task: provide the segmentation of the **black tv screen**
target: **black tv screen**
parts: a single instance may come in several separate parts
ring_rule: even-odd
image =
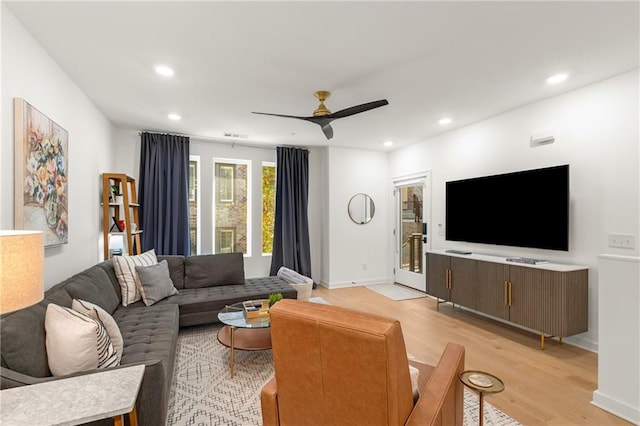
[[[446,240],[521,247],[568,251],[569,231],[569,165],[553,167],[446,182]]]

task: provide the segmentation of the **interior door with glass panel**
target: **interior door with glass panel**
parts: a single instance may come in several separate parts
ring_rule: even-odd
[[[428,241],[427,228],[428,206],[427,176],[405,181],[394,182],[395,206],[395,250],[396,258],[394,270],[395,274],[395,282],[414,288],[421,291],[426,291],[425,257]]]

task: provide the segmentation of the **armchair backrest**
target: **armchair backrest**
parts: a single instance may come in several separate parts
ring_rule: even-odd
[[[403,425],[414,407],[406,351],[400,324],[397,320],[334,306],[294,300],[282,300],[273,307],[270,313],[279,421],[281,425],[327,425],[331,424],[350,425]]]

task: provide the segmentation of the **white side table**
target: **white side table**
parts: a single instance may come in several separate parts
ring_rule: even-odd
[[[113,417],[115,425],[124,425],[124,415],[129,414],[131,426],[138,426],[135,404],[144,373],[145,365],[136,365],[130,367],[110,369],[95,373],[2,390],[0,394],[0,423],[4,426],[68,426],[81,424],[97,420]]]

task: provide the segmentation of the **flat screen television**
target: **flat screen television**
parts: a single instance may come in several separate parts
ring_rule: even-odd
[[[446,182],[446,240],[567,251],[569,247],[569,164],[552,167]]]

